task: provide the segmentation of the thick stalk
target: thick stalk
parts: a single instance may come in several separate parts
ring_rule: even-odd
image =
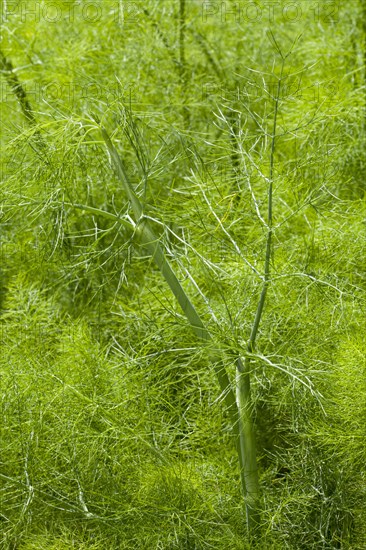
[[[221,354],[208,346],[209,358],[214,366],[216,376],[229,413],[239,460],[242,487],[244,499],[248,532],[251,538],[257,534],[261,523],[260,504],[260,489],[257,462],[256,442],[252,419],[253,407],[251,394],[250,377],[251,364],[249,355],[253,352],[258,331],[265,303],[267,291],[270,280],[270,264],[272,248],[274,155],[275,151],[277,120],[282,73],[281,71],[275,105],[270,158],[270,172],[268,194],[268,218],[264,273],[264,280],[247,348],[248,354],[243,362],[240,358],[237,359],[236,394],[235,398],[229,378],[223,363]],[[158,235],[154,231],[151,222],[143,213],[143,208],[129,181],[122,162],[106,131],[102,128],[102,133],[108,149],[129,198],[136,220],[135,231],[141,243],[151,255],[173,293],[197,336],[205,342],[212,342],[212,337],[181,285],[167,260]]]
[[[237,369],[236,390],[239,419],[239,430],[240,452],[242,459],[242,482],[244,493],[244,500],[246,512],[247,527],[250,535],[254,535],[258,530],[260,523],[260,489],[258,473],[256,442],[252,419],[252,403],[250,383],[250,363],[247,361],[242,362],[240,358],[237,359]]]
[[[248,530],[250,534],[255,534],[260,524],[260,490],[257,463],[256,440],[252,420],[252,411],[253,407],[250,382],[250,357],[246,356],[244,364],[239,357],[237,364],[237,382],[236,386],[239,415],[239,429],[241,453],[243,457],[243,474],[245,486],[245,504]],[[273,190],[274,160],[277,125],[277,118],[281,88],[283,68],[282,64],[281,74],[279,78],[275,102],[273,126],[271,140],[269,185],[268,190],[268,201],[267,230],[263,286],[261,292],[247,348],[249,354],[253,352],[258,331],[266,299],[267,292],[270,280],[270,263],[272,251],[273,217]]]

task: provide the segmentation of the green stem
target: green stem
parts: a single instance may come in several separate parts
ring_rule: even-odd
[[[270,163],[270,168],[268,194],[268,210],[267,225],[268,229],[267,234],[265,259],[264,278],[263,286],[258,304],[254,321],[248,344],[248,352],[251,354],[254,348],[259,326],[264,308],[267,291],[270,280],[270,263],[272,251],[273,219],[273,188],[274,166],[274,160],[277,126],[277,120],[281,88],[281,84],[283,72],[283,65],[282,63],[281,73],[278,82],[275,104],[273,126],[271,140]]]
[[[179,57],[181,76],[182,74],[182,80],[184,80],[186,66],[185,55],[185,18],[186,16],[185,11],[186,5],[185,0],[180,0],[179,24]]]
[[[189,111],[186,104],[187,94],[187,71],[185,49],[186,18],[186,0],[179,0],[179,67],[181,86],[182,93],[183,111],[183,116],[186,128],[188,127],[190,118],[189,115]]]
[[[38,125],[32,108],[27,96],[26,92],[15,71],[12,63],[4,54],[0,48],[0,70],[4,75],[8,85],[12,90],[19,104],[23,114],[30,126],[35,127]],[[35,135],[39,144],[44,150],[45,145],[38,129],[35,129]]]
[[[363,51],[364,77],[364,81],[363,83],[366,88],[366,0],[362,0],[362,10],[361,15],[362,19],[363,39]],[[366,92],[364,92],[365,94],[365,108],[366,106]]]
[[[92,207],[88,205],[74,203],[64,202],[60,202],[59,205],[69,206],[73,208],[79,209],[96,215],[100,215],[105,218],[110,219],[121,224],[128,229],[133,230],[135,226],[129,222],[125,219],[117,215],[98,208]]]
[[[187,68],[185,51],[186,20],[186,0],[179,0],[179,19],[178,23],[179,29],[179,53],[178,58],[167,38],[160,28],[157,22],[147,8],[143,7],[142,10],[149,20],[155,31],[167,50],[177,72],[179,76],[182,94],[183,112],[183,116],[186,128],[188,126],[190,118],[189,114],[189,110],[186,104],[187,72]]]
[[[249,534],[254,535],[257,531],[260,524],[260,490],[257,461],[256,439],[252,419],[252,403],[250,381],[250,365],[249,361],[242,362],[240,358],[237,359],[237,380],[236,384],[239,421],[239,431],[240,451],[242,458],[242,483],[244,491],[244,498],[245,502],[247,526]]]
[[[237,398],[240,418],[239,427],[241,452],[243,456],[243,474],[245,485],[246,513],[249,534],[255,534],[260,525],[260,488],[258,474],[256,444],[255,435],[252,420],[252,410],[253,406],[251,393],[250,376],[250,358],[247,354],[243,364],[239,357],[237,364]],[[274,161],[277,127],[277,119],[283,70],[282,63],[281,74],[279,78],[275,103],[270,155],[270,168],[268,194],[268,205],[267,232],[263,286],[260,296],[247,348],[249,354],[253,352],[258,331],[263,312],[270,279],[270,263],[272,251],[273,219],[273,191]]]
[[[145,14],[149,20],[151,24],[155,30],[158,36],[164,45],[168,52],[170,57],[174,64],[174,68],[179,66],[179,61],[176,57],[170,44],[166,37],[161,30],[158,24],[149,11],[146,7],[142,7],[142,10]]]
[[[105,129],[101,127],[101,132],[114,165],[121,180],[132,207],[136,222],[136,233],[145,247],[153,258],[174,295],[197,336],[201,339],[207,342],[212,341],[212,337],[207,329],[198,313],[189,299],[166,258],[158,236],[155,233],[149,220],[143,216],[143,207],[129,181],[122,161],[111,141]],[[221,358],[217,352],[209,352],[212,358],[216,375],[233,423],[235,433],[238,437],[239,432],[238,425],[238,416],[236,402],[229,378]],[[239,444],[237,441],[237,446],[239,449]]]

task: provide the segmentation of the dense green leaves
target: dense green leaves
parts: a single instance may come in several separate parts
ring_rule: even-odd
[[[102,123],[124,161],[126,173],[180,283],[225,359],[229,377],[234,380],[237,354],[248,355],[248,343],[263,281],[267,227],[266,209],[275,96],[284,53],[292,51],[285,64],[278,110],[276,148],[273,159],[273,250],[270,260],[270,284],[250,363],[263,509],[261,548],[358,549],[366,547],[365,486],[365,247],[365,69],[364,2],[307,2],[248,3],[165,0],[157,2],[27,3],[4,6],[1,41],[1,218],[0,315],[1,333],[0,380],[2,413],[0,471],[0,531],[4,549],[67,549],[250,548],[246,537],[231,422],[210,361],[140,239],[128,196],[113,169],[99,128]],[[14,91],[15,74],[28,102],[24,104]]]

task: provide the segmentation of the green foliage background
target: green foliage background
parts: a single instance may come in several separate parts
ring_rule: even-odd
[[[257,546],[266,549],[361,549],[366,547],[365,420],[366,416],[365,311],[365,2],[276,2],[241,2],[241,12],[231,13],[239,3],[186,0],[183,32],[179,34],[179,0],[138,2],[28,2],[2,4],[1,51],[12,64],[30,102],[37,125],[28,123],[2,69],[1,87],[1,256],[0,307],[1,339],[0,372],[1,398],[0,513],[1,549],[250,549],[246,537],[238,470],[227,414],[204,349],[193,335],[160,275],[135,239],[102,216],[69,206],[76,203],[125,214],[129,207],[102,142],[95,117],[101,119],[112,135],[148,215],[160,222],[160,236],[169,248],[171,263],[212,332],[219,347],[227,351],[229,375],[234,377],[234,350],[245,351],[260,291],[259,280],[250,265],[262,273],[266,233],[258,214],[265,216],[273,101],[281,64],[280,52],[288,52],[279,106],[278,141],[275,156],[274,220],[275,229],[271,284],[253,365],[254,413],[263,501],[263,535]]]

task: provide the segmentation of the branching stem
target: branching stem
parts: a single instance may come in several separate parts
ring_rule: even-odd
[[[248,532],[253,536],[257,531],[260,525],[260,491],[257,462],[256,440],[252,420],[252,403],[250,377],[251,372],[250,355],[253,351],[266,299],[267,292],[270,281],[270,265],[272,250],[273,220],[273,194],[274,160],[277,130],[277,121],[284,64],[283,59],[275,100],[273,125],[271,138],[269,180],[268,187],[268,200],[267,233],[263,284],[247,348],[248,353],[243,363],[239,357],[237,363],[237,400],[239,412],[239,418],[240,444],[243,466],[244,491]]]

